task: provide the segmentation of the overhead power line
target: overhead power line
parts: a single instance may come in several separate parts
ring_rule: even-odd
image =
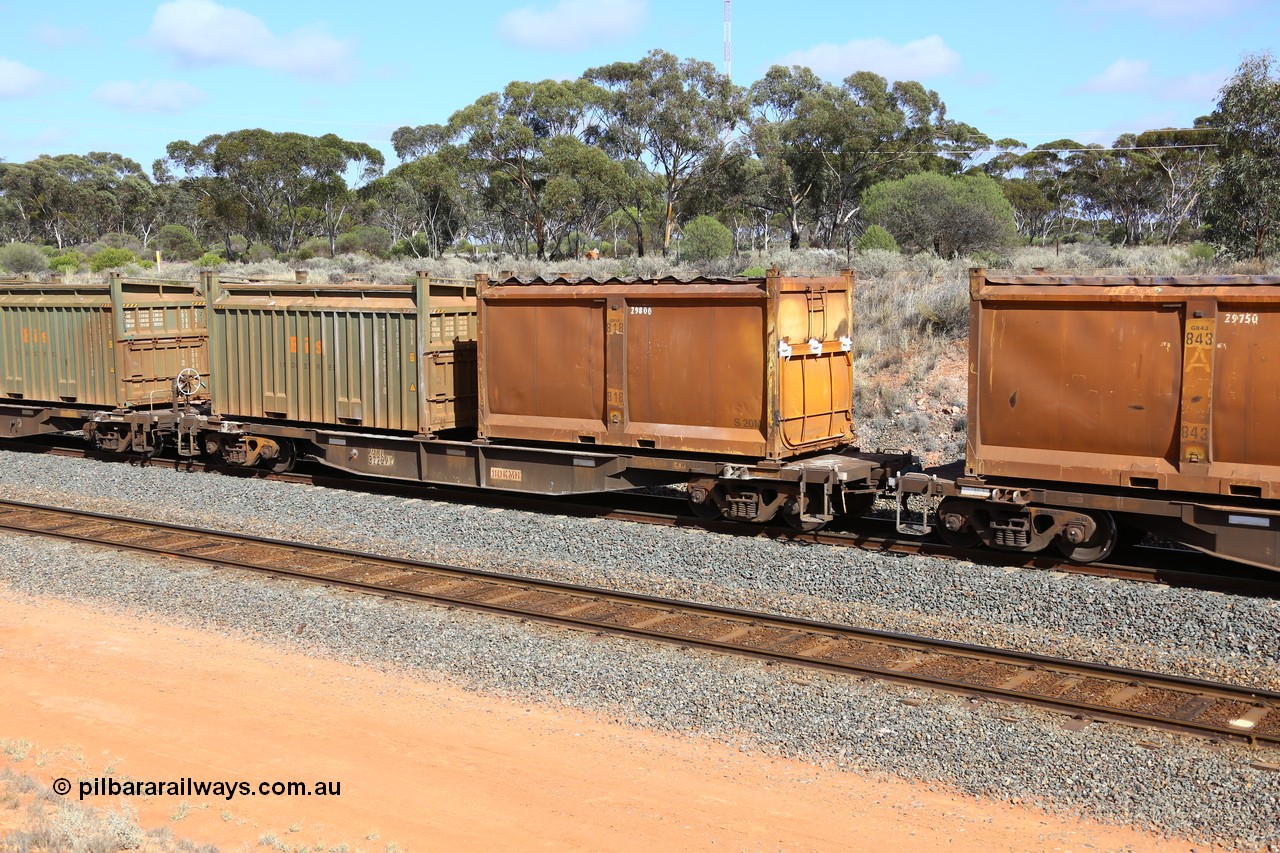
[[[1038,153],[1108,152],[1121,151],[1146,151],[1159,150],[1215,148],[1220,147],[1219,143],[1199,143],[1197,144],[1178,144],[1139,146],[1059,148],[1031,148],[1025,149],[1024,153]],[[967,150],[953,150],[954,153],[981,153],[989,151],[997,153],[1010,152],[1016,152],[1022,149],[1000,148],[992,146],[986,148]]]

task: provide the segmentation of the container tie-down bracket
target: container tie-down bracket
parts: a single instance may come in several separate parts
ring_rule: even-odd
[[[930,533],[933,526],[931,518],[933,508],[931,497],[937,477],[917,472],[904,473],[897,478],[895,494],[896,498],[896,515],[895,519],[897,532],[905,535],[924,536]],[[912,497],[916,498],[916,509],[912,505]]]

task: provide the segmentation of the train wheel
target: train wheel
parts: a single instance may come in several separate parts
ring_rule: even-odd
[[[957,531],[950,530],[943,524],[938,524],[937,529],[938,535],[947,546],[959,549],[970,549],[979,546],[982,541],[981,537],[975,530],[967,526]]]
[[[716,486],[710,489],[701,489],[695,486],[690,486],[689,504],[693,513],[699,518],[706,520],[714,520],[722,517],[723,511],[721,502],[717,499],[721,491],[720,487]],[[697,494],[701,494],[702,500],[694,500]]]
[[[1062,555],[1073,562],[1085,564],[1102,560],[1109,556],[1115,548],[1119,537],[1118,527],[1114,518],[1109,512],[1092,513],[1096,528],[1094,534],[1086,541],[1072,544],[1060,536],[1055,540]]]
[[[278,439],[279,453],[272,462],[270,469],[273,473],[280,474],[287,473],[293,470],[297,461],[297,454],[296,447],[293,441],[286,439]]]
[[[948,546],[960,549],[973,549],[982,543],[981,535],[973,528],[964,512],[955,510],[953,505],[949,506],[949,498],[943,500],[938,507],[937,514],[938,521],[936,527],[939,537]]]
[[[806,517],[801,515],[799,507],[799,501],[793,497],[782,506],[780,513],[789,526],[801,532],[811,532],[819,529],[826,524],[826,519],[810,516]]]

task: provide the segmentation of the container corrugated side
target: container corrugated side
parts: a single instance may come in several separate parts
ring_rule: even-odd
[[[156,405],[172,402],[175,377],[185,368],[207,371],[207,340],[203,297],[193,282],[132,279],[113,275],[107,283],[79,284],[24,282],[0,282],[0,396],[10,399],[106,407]]]
[[[1275,439],[1275,424],[1280,422],[1280,277],[1134,277],[1010,276],[975,270],[971,275],[970,383],[968,469],[976,475],[1266,498],[1280,497],[1280,444]]]
[[[212,376],[214,411],[220,416],[279,420],[423,433],[475,424],[475,303],[470,284],[440,287],[443,295],[432,293],[429,279],[421,276],[415,284],[395,285],[351,283],[337,285],[269,282],[221,282],[211,276],[211,287],[216,296],[210,318],[215,357]]]

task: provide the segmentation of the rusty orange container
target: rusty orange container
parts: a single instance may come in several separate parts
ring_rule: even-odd
[[[480,342],[480,432],[483,437],[782,459],[852,443],[852,365],[853,275],[849,271],[833,277],[785,277],[774,271],[766,278],[623,280],[478,280]]]
[[[1280,277],[1080,277],[1051,275],[1011,276],[978,269],[971,272],[971,298],[968,469],[974,475],[1262,498],[1280,498],[1280,442],[1275,437],[1280,418]]]

